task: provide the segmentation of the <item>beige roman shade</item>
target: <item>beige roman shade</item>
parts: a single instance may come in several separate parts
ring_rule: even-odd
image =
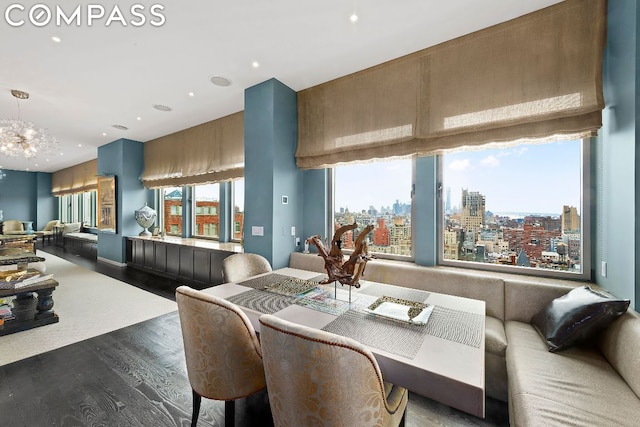
[[[148,188],[155,188],[201,184],[235,179],[244,176],[244,112],[240,112],[156,139],[144,143],[144,172],[142,176],[143,184]]]
[[[606,33],[606,0],[567,0],[555,5],[501,24],[299,92],[298,99],[299,140],[296,154],[298,166],[302,168],[320,168],[342,163],[401,156],[438,154],[445,150],[497,142],[583,137],[593,135],[601,125],[601,111],[604,106],[602,91],[602,64]]]
[[[52,195],[59,196],[90,191],[97,190],[98,171],[97,164],[97,158],[89,161],[52,173]]]

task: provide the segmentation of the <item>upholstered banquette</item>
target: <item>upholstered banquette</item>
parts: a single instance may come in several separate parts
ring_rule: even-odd
[[[582,282],[476,271],[447,267],[424,267],[410,263],[376,259],[367,264],[363,279],[378,282],[483,300],[486,304],[485,341],[485,386],[487,396],[509,402],[511,425],[518,426],[545,425],[636,425],[640,407],[640,316],[631,308],[587,344],[554,353],[550,352],[540,335],[531,324],[532,317],[552,301],[586,284]],[[294,252],[290,257],[289,267],[324,273],[324,260],[317,255]]]

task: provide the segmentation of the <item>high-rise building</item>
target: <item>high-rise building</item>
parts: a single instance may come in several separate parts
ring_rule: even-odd
[[[477,192],[471,192],[466,189],[462,189],[461,208],[461,225],[463,229],[474,232],[479,230],[484,226],[485,218],[485,196]]]
[[[445,213],[449,213],[451,212],[451,187],[447,187],[446,190]]]
[[[577,208],[572,206],[564,205],[562,211],[562,216],[561,220],[562,228],[562,233],[571,233],[580,230],[580,217],[577,212]]]

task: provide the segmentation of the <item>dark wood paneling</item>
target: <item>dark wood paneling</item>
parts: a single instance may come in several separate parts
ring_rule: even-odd
[[[194,269],[193,260],[193,248],[184,246],[181,246],[179,250],[179,278],[189,280],[193,279],[193,273]]]
[[[144,267],[151,269],[155,269],[155,242],[151,241],[143,241],[144,245]]]
[[[203,284],[207,284],[210,283],[210,251],[203,249],[199,249],[195,248],[193,251],[193,278],[194,280]]]
[[[133,263],[141,267],[144,265],[144,245],[143,247],[144,242],[140,240],[133,240]]]
[[[161,273],[167,272],[167,245],[159,243],[155,243],[155,270]]]
[[[215,285],[223,283],[224,281],[222,270],[222,261],[227,257],[233,254],[233,252],[221,251],[210,252],[210,264],[211,268],[210,275],[211,284]]]
[[[180,252],[180,247],[175,245],[166,245],[167,267],[166,272],[177,277],[179,273],[180,269],[180,258],[179,260]]]

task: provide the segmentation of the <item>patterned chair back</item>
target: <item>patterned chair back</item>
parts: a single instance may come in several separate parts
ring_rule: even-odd
[[[260,335],[270,404],[275,426],[397,426],[404,422],[404,413],[406,409],[408,394],[407,390],[384,382],[378,365],[372,353],[357,341],[327,332],[295,324],[271,315],[262,315],[260,319],[261,329]]]

